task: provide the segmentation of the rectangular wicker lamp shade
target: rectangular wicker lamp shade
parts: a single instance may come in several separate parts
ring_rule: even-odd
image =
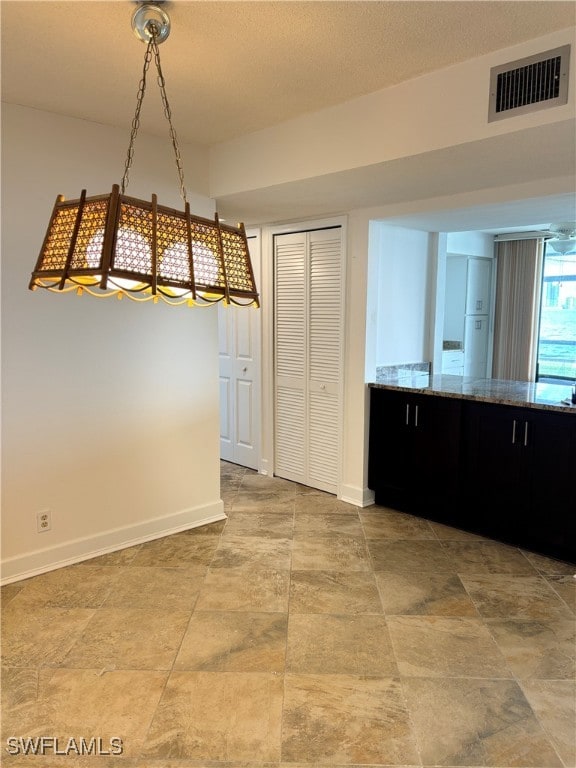
[[[65,201],[61,196],[57,198],[43,245],[29,284],[30,290],[40,287],[59,292],[75,290],[79,293],[86,291],[95,296],[125,295],[138,300],[161,300],[174,304],[194,304],[221,301],[237,304],[260,306],[244,226],[232,227],[219,221],[217,214],[213,220],[191,215],[188,202],[183,212],[157,204],[156,196],[149,202],[122,195],[118,185],[114,185],[111,194],[87,198],[85,189],[78,200]]]

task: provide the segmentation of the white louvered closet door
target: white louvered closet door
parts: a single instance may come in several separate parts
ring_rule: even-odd
[[[275,236],[275,475],[333,493],[337,491],[339,470],[342,360],[342,293],[343,277],[341,227]]]

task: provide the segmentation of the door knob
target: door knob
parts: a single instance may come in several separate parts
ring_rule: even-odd
[[[243,367],[242,372],[245,374],[247,371],[247,367]]]

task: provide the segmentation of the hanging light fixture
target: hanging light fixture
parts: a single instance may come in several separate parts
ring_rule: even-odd
[[[576,222],[564,222],[550,226],[550,230],[555,236],[547,242],[550,248],[556,252],[563,255],[567,254],[576,248]]]
[[[57,198],[46,235],[28,287],[33,290],[39,287],[58,292],[87,292],[95,296],[127,296],[134,300],[194,305],[223,301],[228,304],[260,306],[244,226],[233,227],[220,222],[217,213],[213,220],[192,215],[186,196],[181,158],[165,87],[158,46],[170,35],[170,20],[163,8],[146,2],[137,8],[132,18],[132,27],[136,35],[147,44],[123,178],[120,185],[114,184],[110,194],[87,197],[84,189],[79,199],[66,201],[61,195]],[[159,205],[154,194],[148,202],[125,195],[140,119],[140,113],[146,88],[146,77],[152,58],[156,66],[165,116],[168,122],[180,183],[180,193],[184,203],[184,212]]]
[[[548,240],[548,244],[552,250],[560,254],[565,255],[573,251],[576,247],[576,238],[568,238],[566,239],[552,240]]]

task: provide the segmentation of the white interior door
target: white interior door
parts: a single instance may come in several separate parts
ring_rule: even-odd
[[[260,449],[260,310],[252,307],[224,306],[219,304],[220,405],[220,432],[221,458],[253,469],[258,469]],[[259,243],[257,238],[249,236],[248,241],[255,274],[259,273]]]
[[[343,312],[342,307],[343,276],[341,227],[275,236],[275,447],[274,474],[333,493],[337,492],[339,478],[341,417]]]

